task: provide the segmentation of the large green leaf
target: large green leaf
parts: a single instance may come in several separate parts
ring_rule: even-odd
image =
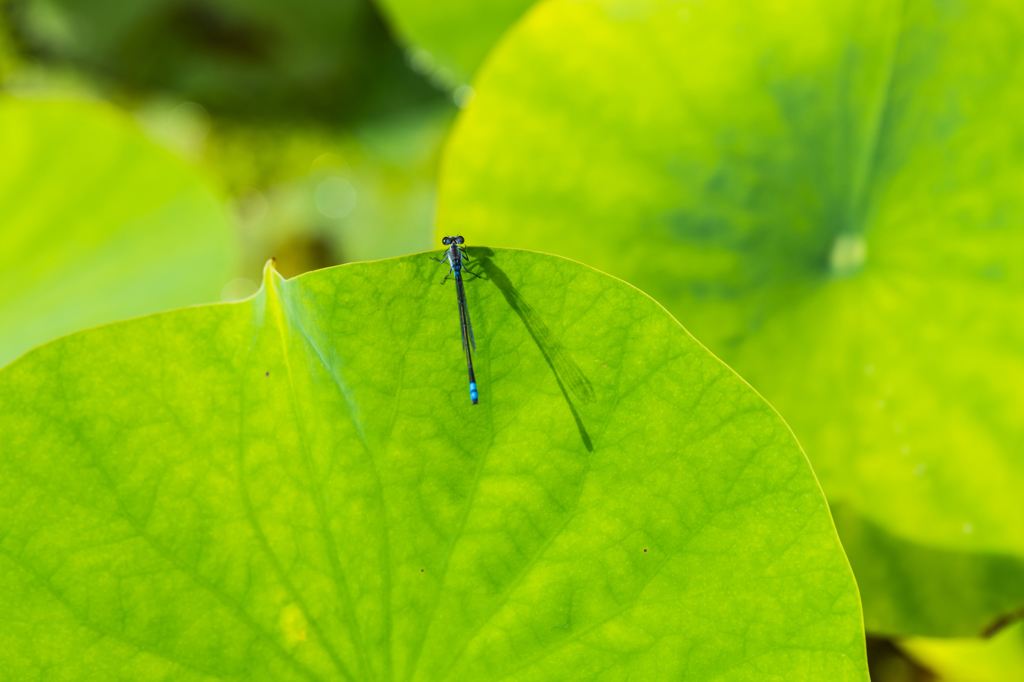
[[[40,347],[0,372],[0,667],[16,680],[112,680],[572,680],[577,679],[868,680],[857,591],[816,480],[786,424],[750,387],[696,342],[659,305],[625,283],[570,261],[529,252],[471,250],[482,278],[467,283],[481,405],[470,406],[452,284],[427,254],[318,271],[286,282],[268,268],[263,290],[249,301],[179,310],[88,330]]]
[[[1024,679],[1024,623],[1020,622],[997,633],[990,639],[937,639],[913,638],[900,642],[900,647],[934,673],[937,682],[1006,682]]]
[[[400,33],[426,53],[414,56],[416,67],[427,71],[439,68],[447,69],[451,73],[450,80],[466,81],[477,69],[490,49],[504,32],[533,4],[533,0],[492,0],[485,2],[470,0],[439,0],[428,2],[421,0],[378,0]]]
[[[469,234],[474,241],[541,249],[573,257],[630,280],[667,306],[695,336],[747,378],[789,420],[819,475],[861,587],[868,629],[886,633],[973,634],[1024,601],[1024,457],[1024,356],[1024,88],[1024,5],[1014,0],[984,0],[709,2],[557,0],[535,8],[501,43],[474,85],[479,95],[457,124],[442,173],[439,230]]]
[[[2,96],[0,106],[0,248],[3,255],[0,284],[0,367],[37,344],[84,327],[185,305],[217,301],[229,276],[233,250],[222,208],[193,171],[145,139],[130,118],[108,106],[96,103],[27,101]]]

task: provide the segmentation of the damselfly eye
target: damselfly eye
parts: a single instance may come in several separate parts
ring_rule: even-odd
[[[442,240],[443,245],[449,245],[451,242],[451,238],[447,237],[444,237]]]
[[[461,245],[462,244],[464,243],[464,238],[461,236],[459,236],[454,239],[456,239],[456,243]]]

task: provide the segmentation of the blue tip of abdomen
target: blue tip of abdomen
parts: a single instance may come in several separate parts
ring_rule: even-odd
[[[477,404],[478,398],[477,385],[473,382],[469,383],[470,390],[470,394],[471,400],[473,404]]]

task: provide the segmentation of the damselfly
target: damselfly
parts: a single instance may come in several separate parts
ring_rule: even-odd
[[[445,236],[441,242],[448,248],[443,258],[432,258],[437,262],[449,262],[450,268],[442,283],[446,282],[449,276],[454,276],[456,286],[457,302],[459,313],[463,348],[466,355],[471,400],[474,405],[478,404],[478,394],[472,361],[472,352],[475,352],[475,341],[469,316],[463,279],[463,272],[475,277],[479,276],[465,268],[464,261],[468,256],[462,246],[465,239],[461,236],[449,237]]]

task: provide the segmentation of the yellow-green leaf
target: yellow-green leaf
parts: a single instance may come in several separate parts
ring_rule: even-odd
[[[882,634],[977,635],[1004,613],[1024,605],[1024,418],[1024,88],[1024,5],[1014,0],[878,0],[693,1],[551,0],[534,9],[503,39],[474,84],[478,95],[456,125],[442,174],[439,230],[492,244],[537,249],[573,257],[626,279],[661,301],[694,335],[751,382],[792,425],[820,477],[862,591],[868,628]]]

